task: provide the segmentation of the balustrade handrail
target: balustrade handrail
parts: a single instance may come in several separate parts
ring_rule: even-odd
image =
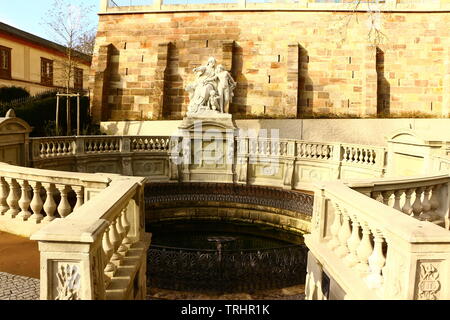
[[[361,190],[370,189],[370,191],[386,191],[395,190],[406,189],[414,187],[423,187],[430,186],[443,183],[450,182],[450,174],[439,174],[441,175],[423,176],[412,177],[402,178],[392,178],[376,179],[352,180],[348,180],[344,182],[347,186],[353,189],[357,190]]]
[[[131,199],[135,195],[137,188],[143,184],[146,179],[140,178],[129,178],[112,182],[110,186],[101,192],[94,198],[87,202],[67,218],[58,220],[42,228],[36,233],[32,235],[31,240],[41,241],[93,243],[97,240],[98,236],[102,234],[106,229],[111,221],[115,218]]]
[[[392,238],[400,239],[408,243],[450,243],[450,233],[446,230],[429,222],[416,220],[406,215],[399,214],[397,210],[391,208],[352,189],[341,182],[327,182],[329,183],[315,184],[317,188],[323,190],[325,197],[336,201],[341,205],[351,210],[348,211],[357,216],[362,215],[368,224],[372,227],[383,231],[383,234]]]
[[[105,174],[78,173],[75,175],[69,172],[56,171],[52,170],[30,168],[26,168],[26,173],[24,173],[24,167],[16,166],[5,163],[0,163],[0,176],[16,179],[20,179],[48,183],[63,184],[67,184],[81,186],[85,185],[87,183],[98,183],[102,185],[108,185],[112,180]]]

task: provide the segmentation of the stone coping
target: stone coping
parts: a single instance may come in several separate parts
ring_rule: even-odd
[[[180,12],[237,11],[295,11],[314,12],[319,11],[364,12],[377,10],[390,13],[398,12],[402,12],[406,13],[411,12],[445,12],[450,10],[450,4],[443,1],[434,4],[426,3],[393,3],[393,1],[388,0],[377,7],[375,3],[361,3],[357,8],[351,3],[309,3],[306,1],[301,0],[296,3],[283,3],[279,2],[267,3],[258,3],[242,1],[233,3],[187,4],[173,4],[169,5],[161,4],[162,1],[155,1],[155,5],[127,6],[113,7],[103,6],[100,10],[99,15],[112,14],[147,13],[163,13]]]

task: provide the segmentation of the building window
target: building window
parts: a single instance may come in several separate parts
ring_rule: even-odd
[[[74,88],[80,90],[84,89],[83,88],[83,70],[79,68],[75,68],[74,71]]]
[[[48,59],[42,58],[41,59],[41,83],[44,85],[49,86],[53,86],[53,61]]]
[[[11,49],[6,47],[0,46],[0,78],[7,79],[11,79]]]

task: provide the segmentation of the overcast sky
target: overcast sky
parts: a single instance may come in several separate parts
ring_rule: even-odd
[[[54,40],[42,22],[46,14],[51,7],[54,0],[0,0],[0,21],[7,24],[49,40]],[[75,0],[71,2],[75,4],[80,3],[91,6],[94,6],[91,16],[94,25],[96,26],[98,22],[97,14],[100,0]]]

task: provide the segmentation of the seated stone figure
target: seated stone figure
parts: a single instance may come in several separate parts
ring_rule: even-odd
[[[217,92],[217,80],[215,76],[215,70],[216,62],[215,58],[210,58],[207,65],[196,68],[193,70],[197,75],[197,80],[186,88],[190,95],[190,104],[188,109],[189,113],[197,113],[203,110],[208,109],[209,103],[210,93],[213,91]]]

